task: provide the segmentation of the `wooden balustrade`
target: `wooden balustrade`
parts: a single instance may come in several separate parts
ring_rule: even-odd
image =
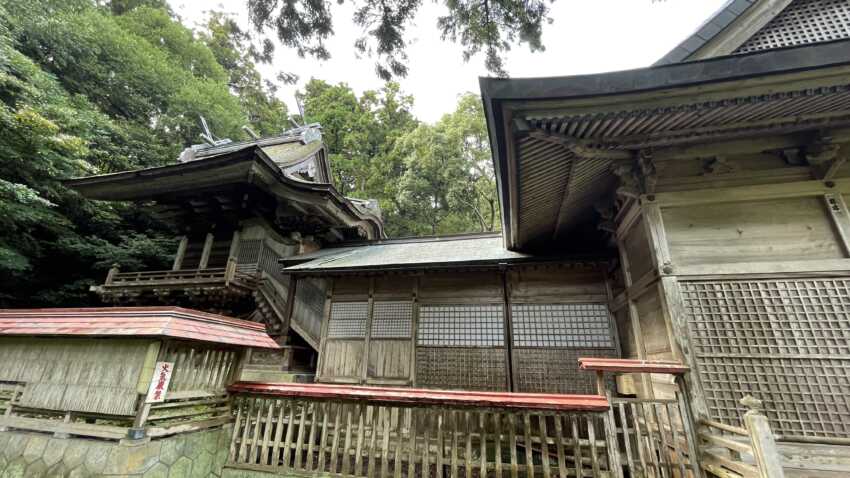
[[[230,444],[229,466],[281,473],[293,472],[350,476],[437,477],[549,477],[621,476],[616,457],[616,447],[606,434],[609,406],[605,397],[590,395],[556,395],[443,391],[412,389],[303,384],[263,384],[239,383],[229,389],[235,393],[236,422]]]
[[[607,397],[611,403],[609,423],[613,424],[608,433],[612,435],[612,441],[619,444],[619,453],[622,466],[629,476],[650,477],[701,477],[694,426],[683,377],[690,370],[681,364],[673,362],[601,358],[579,358],[580,369],[596,373],[598,393]],[[648,373],[673,375],[678,389],[673,398],[629,398],[617,397],[609,387],[611,382],[604,379],[604,373],[620,374],[625,373]]]
[[[238,280],[249,281],[248,275],[239,271],[235,260],[229,260],[227,266],[223,268],[216,268],[181,270],[126,272],[120,272],[115,268],[111,269],[104,286],[109,287],[142,287],[184,285],[219,283],[225,285]]]
[[[747,395],[740,402],[750,410],[743,416],[744,428],[704,419],[699,420],[699,438],[702,443],[701,450],[701,464],[703,468],[719,478],[782,478],[784,473],[780,456],[776,447],[775,438],[771,431],[766,417],[761,411],[761,402]]]

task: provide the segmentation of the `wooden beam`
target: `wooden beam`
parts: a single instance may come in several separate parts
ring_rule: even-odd
[[[826,207],[829,212],[835,230],[844,250],[845,257],[850,257],[850,217],[848,217],[848,210],[842,195],[834,193],[828,193],[824,195],[824,202]]]
[[[816,276],[833,276],[837,273],[845,273],[850,272],[850,259],[830,259],[795,261],[745,262],[686,265],[677,266],[675,273],[677,277],[687,276],[689,280],[697,277],[704,279],[720,278],[729,279],[736,277],[751,278],[762,275],[766,278]]]
[[[787,198],[817,196],[829,193],[835,193],[850,192],[850,178],[840,178],[832,181],[825,181],[815,180],[776,184],[740,186],[723,188],[717,188],[675,192],[659,192],[654,195],[654,202],[661,207],[674,207],[749,201],[756,201]]]
[[[590,147],[585,143],[577,139],[558,133],[554,133],[546,131],[533,129],[528,132],[528,136],[538,140],[561,146],[580,158],[587,159],[622,160],[633,158],[633,154],[629,151],[617,150],[608,150]]]

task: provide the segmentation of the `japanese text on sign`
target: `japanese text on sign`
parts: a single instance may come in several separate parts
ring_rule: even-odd
[[[170,362],[157,362],[154,371],[149,390],[145,402],[148,403],[158,403],[163,402],[171,379],[174,363]]]

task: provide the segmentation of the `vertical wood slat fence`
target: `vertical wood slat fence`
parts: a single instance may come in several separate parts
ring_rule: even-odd
[[[629,476],[646,477],[688,477],[697,476],[694,471],[698,464],[693,460],[692,443],[688,441],[690,434],[684,420],[682,411],[683,401],[678,399],[665,400],[661,399],[646,400],[630,398],[613,398],[612,403],[612,421],[615,425],[614,431],[618,440],[622,466],[629,471]]]
[[[237,393],[234,404],[236,422],[230,444],[229,465],[280,473],[289,471],[348,476],[437,477],[590,477],[619,476],[616,453],[605,433],[609,418],[607,401],[604,397],[589,395],[584,396],[443,392],[421,390],[360,387],[344,387],[312,384],[278,384],[265,391],[258,390],[255,384],[239,384],[230,390]]]
[[[698,478],[702,476],[697,449],[697,439],[686,388],[683,377],[689,369],[679,363],[671,362],[584,357],[579,359],[579,369],[596,373],[597,392],[610,400],[609,421],[611,427],[608,431],[612,443],[617,443],[618,457],[625,474],[630,477],[675,478]],[[673,398],[631,398],[615,397],[610,387],[612,382],[604,377],[605,373],[619,374],[624,373],[655,373],[673,375],[677,388]]]

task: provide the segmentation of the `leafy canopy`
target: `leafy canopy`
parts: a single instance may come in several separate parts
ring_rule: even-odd
[[[442,38],[458,43],[463,47],[464,61],[483,51],[487,70],[499,76],[507,76],[502,56],[514,44],[526,44],[533,51],[540,51],[544,49],[541,39],[543,23],[552,21],[548,14],[550,0],[442,0],[446,13],[437,19],[437,28]],[[355,11],[352,21],[363,30],[364,34],[353,43],[357,52],[376,57],[375,69],[378,76],[386,80],[404,76],[408,73],[405,33],[422,3],[422,0],[347,0],[354,3]],[[255,28],[261,32],[267,29],[273,30],[284,46],[293,48],[302,56],[311,55],[319,59],[327,59],[331,56],[324,43],[333,33],[333,14],[331,2],[322,0],[247,0],[250,18]],[[346,0],[337,0],[340,5]]]
[[[224,15],[213,15],[208,33],[198,34],[183,26],[159,0],[123,0],[100,5],[91,0],[35,0],[0,3],[0,306],[83,305],[92,302],[87,286],[101,282],[113,261],[125,269],[158,269],[167,267],[175,246],[174,233],[139,208],[124,204],[89,201],[64,187],[61,179],[149,167],[173,162],[182,148],[199,140],[198,114],[206,116],[216,134],[244,140],[243,124],[267,134],[281,131],[288,114],[267,83],[262,82],[245,44],[251,39],[238,31],[219,27],[230,22]]]
[[[382,208],[388,236],[407,236],[493,230],[498,227],[498,206],[487,132],[480,98],[472,94],[462,95],[455,111],[446,115],[434,125],[419,123],[410,112],[414,99],[402,93],[396,83],[389,82],[381,90],[364,92],[359,98],[346,84],[333,85],[314,79],[306,85],[301,95],[307,122],[320,122],[323,127],[323,138],[328,148],[335,184],[343,194],[364,198],[378,199]]]

